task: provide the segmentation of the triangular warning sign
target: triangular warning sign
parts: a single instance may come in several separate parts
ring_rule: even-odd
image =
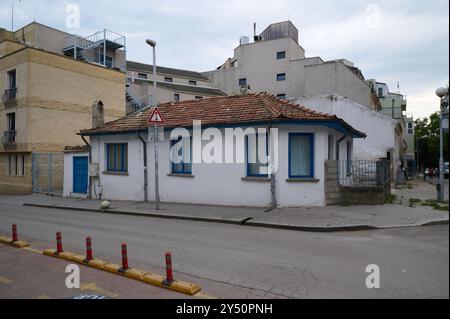
[[[148,119],[148,123],[151,124],[163,124],[165,123],[164,119],[161,114],[158,108],[155,108],[151,115]]]

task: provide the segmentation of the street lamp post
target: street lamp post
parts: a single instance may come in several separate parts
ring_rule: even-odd
[[[440,99],[440,148],[439,171],[439,176],[438,197],[437,195],[439,201],[444,201],[444,193],[445,195],[444,186],[444,168],[443,145],[443,125],[442,127],[443,120],[446,110],[448,107],[448,101],[444,103],[444,97],[448,96],[448,89],[444,87],[441,87],[436,90],[436,94]]]
[[[159,172],[158,149],[158,142],[159,138],[158,133],[158,126],[155,122],[154,127],[154,138],[155,160],[155,205],[156,210],[160,210],[159,185]],[[155,108],[157,107],[157,101],[156,82],[157,78],[156,77],[156,41],[148,39],[147,38],[146,43],[153,48],[153,99],[152,103]],[[150,125],[148,128],[148,137],[151,134],[150,129]]]

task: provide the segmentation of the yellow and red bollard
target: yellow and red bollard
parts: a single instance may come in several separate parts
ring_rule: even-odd
[[[56,234],[57,248],[57,252],[55,253],[59,254],[63,252],[62,237],[61,232],[57,232]]]
[[[18,225],[14,224],[12,226],[12,242],[16,242],[18,241],[17,226]]]
[[[172,262],[171,252],[169,251],[165,253],[166,272],[166,278],[162,284],[169,285],[174,281],[173,277]]]
[[[86,259],[83,261],[88,262],[92,260],[93,260],[92,240],[91,238],[92,237],[87,237],[86,240]]]
[[[126,243],[122,243],[121,247],[122,249],[122,266],[121,271],[125,271],[129,269],[127,253],[127,245]]]

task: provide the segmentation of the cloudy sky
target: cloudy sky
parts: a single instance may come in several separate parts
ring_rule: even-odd
[[[72,33],[87,35],[106,28],[119,32],[127,36],[127,59],[151,63],[151,53],[143,40],[150,37],[158,42],[158,65],[201,71],[213,70],[231,56],[239,41],[239,37],[244,35],[251,36],[253,32],[253,22],[257,22],[258,31],[262,31],[268,24],[289,19],[299,28],[299,41],[308,56],[320,56],[325,59],[347,58],[360,68],[367,79],[374,78],[389,85],[391,91],[397,91],[397,82],[400,82],[400,91],[408,97],[408,112],[418,117],[426,116],[438,109],[438,101],[434,94],[436,88],[449,82],[449,0],[443,0],[323,0],[319,1],[301,0],[134,0],[121,1],[91,0],[60,1],[56,0],[0,0],[0,28],[11,29],[11,4],[15,2],[15,14],[14,25],[16,29],[30,22],[35,21]],[[66,12],[72,3],[80,9],[80,26],[73,24],[69,16],[73,11]]]

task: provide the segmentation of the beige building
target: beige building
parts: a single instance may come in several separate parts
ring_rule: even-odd
[[[272,24],[268,27],[257,37],[255,28],[254,42],[250,43],[249,37],[241,37],[239,46],[233,50],[235,55],[215,70],[202,73],[211,80],[212,85],[219,88],[229,95],[240,94],[242,90],[252,92],[267,92],[284,99],[295,100],[300,97],[314,96],[325,94],[336,94],[372,109],[377,110],[381,108],[375,93],[365,81],[361,71],[353,65],[353,63],[344,59],[329,61],[324,61],[319,57],[306,57],[304,48],[298,43],[298,29],[289,21]]]
[[[40,182],[54,189],[62,189],[62,161],[56,161],[66,145],[84,145],[82,139],[76,134],[79,130],[92,127],[92,107],[94,101],[101,100],[104,106],[105,121],[117,119],[125,114],[125,87],[126,77],[124,72],[92,63],[87,63],[89,59],[75,59],[64,54],[66,33],[35,23],[33,23],[15,32],[0,30],[0,131],[2,135],[0,146],[0,193],[30,193],[33,189],[33,185]],[[46,160],[53,158],[55,167],[49,177],[42,173],[48,166]],[[39,154],[51,154],[44,160],[40,160]],[[115,56],[112,67],[120,60]],[[47,177],[46,181],[38,180]]]
[[[157,104],[178,101],[192,100],[227,95],[219,89],[212,87],[210,80],[202,74],[197,72],[185,70],[156,66]],[[127,113],[131,113],[149,105],[153,105],[153,66],[146,64],[131,61],[127,61],[126,65],[127,69]]]

